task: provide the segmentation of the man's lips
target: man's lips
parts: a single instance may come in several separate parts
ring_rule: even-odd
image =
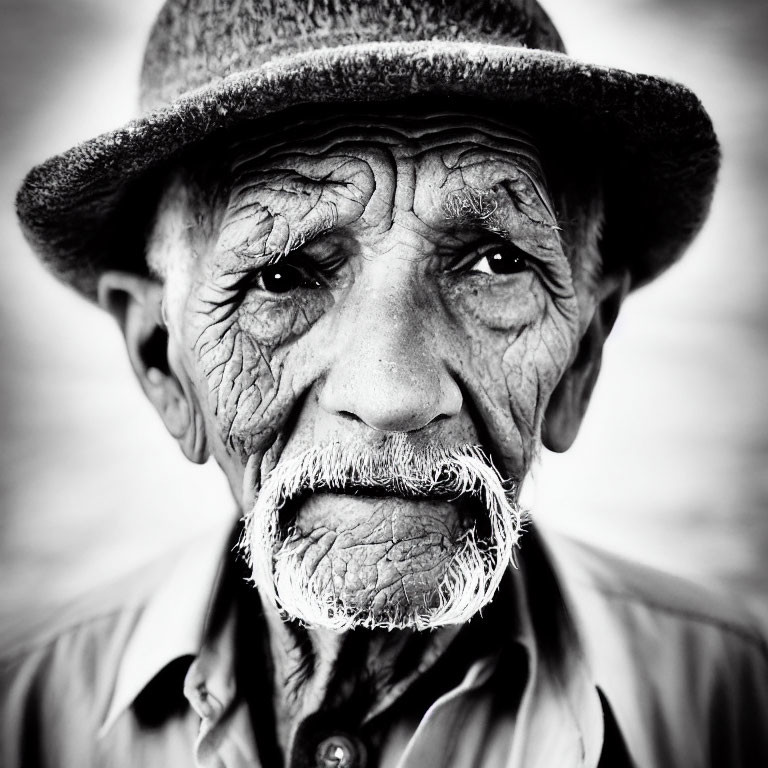
[[[364,527],[388,518],[392,524],[393,536],[397,537],[399,528],[403,537],[409,536],[409,530],[420,521],[430,521],[442,528],[454,538],[458,538],[465,531],[476,526],[481,538],[487,531],[487,526],[482,523],[488,519],[474,497],[466,496],[459,498],[412,496],[404,497],[373,488],[356,488],[347,490],[318,491],[305,494],[291,501],[282,509],[281,526],[285,532],[294,526],[303,531],[341,527],[348,529],[357,525]]]

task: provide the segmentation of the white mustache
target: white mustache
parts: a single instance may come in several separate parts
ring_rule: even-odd
[[[296,456],[279,463],[266,479],[251,510],[246,515],[242,547],[262,597],[308,624],[325,626],[341,631],[352,627],[353,611],[324,604],[322,595],[314,595],[310,575],[307,584],[300,583],[303,574],[290,571],[291,566],[274,555],[288,532],[282,529],[280,511],[290,502],[315,491],[357,491],[371,489],[379,493],[409,498],[448,498],[473,497],[487,510],[490,527],[490,541],[483,541],[484,555],[476,553],[479,536],[474,528],[469,531],[462,549],[465,560],[457,564],[457,571],[446,576],[461,583],[460,591],[452,584],[438,586],[440,605],[425,610],[426,615],[413,617],[413,627],[420,628],[467,621],[496,591],[522,531],[523,515],[516,503],[518,483],[503,480],[481,447],[471,445],[414,447],[404,435],[395,435],[377,447],[356,443],[333,443],[315,446]],[[354,626],[365,625],[365,620],[358,617]],[[329,625],[329,614],[334,614],[333,626]]]

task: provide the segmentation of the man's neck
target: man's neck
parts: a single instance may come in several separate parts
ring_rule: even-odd
[[[299,727],[304,720],[319,711],[354,713],[360,724],[388,708],[409,687],[411,683],[439,658],[458,634],[460,627],[446,627],[434,632],[367,630],[339,633],[317,629],[309,630],[294,623],[284,622],[273,610],[265,609],[273,668],[275,717],[278,743],[284,754],[290,754]]]

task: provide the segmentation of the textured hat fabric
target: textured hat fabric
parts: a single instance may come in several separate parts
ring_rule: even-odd
[[[711,122],[697,98],[683,86],[658,78],[578,62],[565,55],[560,36],[538,4],[524,0],[169,0],[159,15],[148,44],[142,76],[142,116],[122,128],[87,141],[31,170],[18,193],[17,210],[26,238],[55,275],[93,299],[100,274],[110,267],[144,272],[145,227],[151,216],[158,174],[184,152],[246,121],[262,118],[298,105],[384,102],[419,95],[482,100],[500,117],[536,112],[556,143],[576,132],[590,135],[605,174],[606,218],[601,246],[606,260],[622,259],[629,267],[634,288],[653,278],[680,256],[705,219],[715,184],[720,155]]]

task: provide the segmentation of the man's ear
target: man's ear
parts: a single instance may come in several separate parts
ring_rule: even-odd
[[[545,447],[556,452],[563,452],[570,448],[578,433],[601,367],[603,345],[617,318],[620,306],[629,288],[629,274],[602,279],[598,295],[599,299],[592,318],[580,342],[576,357],[561,379],[554,391],[546,408],[542,431],[542,440]]]
[[[111,271],[101,275],[98,286],[98,301],[101,306],[115,317],[124,335],[131,364],[145,393],[160,415],[167,429],[177,441],[186,457],[196,463],[203,463],[209,458],[203,418],[183,371],[174,371],[168,355],[169,339],[162,308],[163,289],[161,284],[153,279],[125,272]]]

